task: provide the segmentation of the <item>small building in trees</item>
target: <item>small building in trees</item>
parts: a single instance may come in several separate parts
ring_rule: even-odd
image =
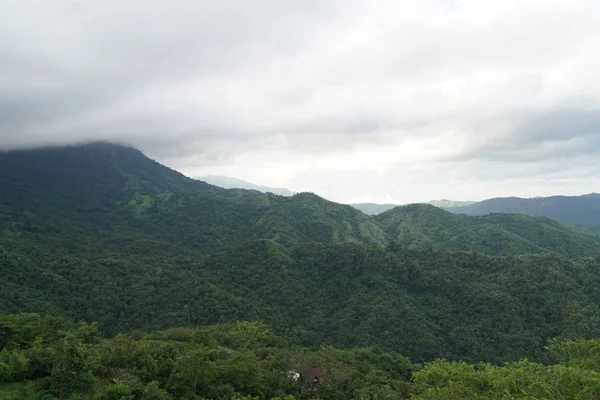
[[[311,368],[301,373],[302,376],[306,378],[307,382],[313,387],[319,385],[323,380],[323,372],[321,368]]]

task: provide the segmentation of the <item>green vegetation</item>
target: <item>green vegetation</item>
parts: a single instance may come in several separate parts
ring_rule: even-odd
[[[563,196],[541,197],[528,199],[512,197],[508,198],[494,198],[468,205],[437,205],[453,213],[459,213],[474,216],[496,213],[516,213],[537,216],[544,216],[553,219],[584,233],[600,236],[600,195],[595,193],[579,196]]]
[[[353,204],[349,204],[353,207],[368,215],[377,215],[392,209],[400,205],[394,204],[388,204],[366,203],[355,203]],[[476,203],[472,201],[456,201],[448,200],[442,199],[444,200],[436,200],[425,203],[431,205],[441,208],[447,208],[467,206]]]
[[[97,325],[81,323],[76,326],[57,319],[30,314],[0,316],[0,394],[2,399],[139,399],[143,400],[194,399],[251,399],[258,398],[281,399],[506,399],[596,399],[600,394],[600,364],[598,360],[599,340],[552,341],[544,353],[545,364],[523,360],[498,366],[487,363],[471,364],[440,359],[423,365],[414,365],[406,358],[392,352],[383,352],[374,347],[344,350],[331,347],[309,348],[293,346],[287,338],[274,334],[268,326],[255,322],[241,322],[208,326],[194,329],[175,328],[147,333],[135,331],[104,339],[98,332]],[[295,379],[290,373],[305,371],[312,368],[321,368],[323,377],[317,386],[302,376]]]
[[[124,244],[124,253],[75,254],[19,241],[3,239],[0,243],[1,283],[0,304],[4,313],[39,312],[64,316],[71,320],[98,321],[101,331],[107,334],[136,329],[152,330],[178,326],[194,326],[239,320],[262,320],[298,344],[311,347],[328,344],[340,347],[374,346],[399,352],[417,361],[428,360],[441,356],[459,359],[503,362],[523,357],[538,358],[547,337],[599,337],[600,278],[595,273],[600,267],[598,259],[584,259],[576,263],[552,254],[494,257],[473,253],[456,253],[386,249],[360,244],[310,244],[287,248],[271,240],[260,240],[210,255],[203,255],[154,241],[131,241]]]
[[[414,204],[393,209],[375,217],[379,224],[390,236],[390,242],[400,246],[409,248],[454,251],[459,250],[480,252],[485,254],[498,255],[542,253],[551,251],[573,259],[599,254],[598,238],[572,231],[560,224],[548,218],[514,214],[495,214],[476,217],[450,213],[430,205]]]
[[[10,383],[0,382],[0,399],[7,400],[22,400],[28,397],[32,397],[29,392],[27,384],[23,382],[14,383]]]
[[[99,143],[82,146],[0,153],[0,313],[0,398],[87,398],[102,399],[233,398],[237,396],[313,398],[473,398],[473,393],[484,398],[571,398],[564,393],[579,393],[580,398],[594,398],[594,384],[597,368],[586,355],[600,335],[600,238],[578,233],[548,218],[498,213],[477,217],[453,214],[430,205],[400,206],[374,217],[308,193],[286,197],[252,191],[223,189],[190,179],[151,160],[135,149]],[[321,366],[330,377],[317,394],[285,376],[287,370]],[[551,386],[571,378],[578,384]]]
[[[394,353],[384,353],[372,348],[344,350],[327,347],[313,349],[291,346],[288,340],[274,334],[268,326],[254,322],[241,322],[209,326],[196,329],[176,328],[148,333],[136,331],[106,339],[101,337],[95,324],[74,326],[32,314],[0,316],[0,326],[3,342],[0,346],[0,394],[17,398],[54,399],[230,399],[252,396],[263,398],[309,399],[318,396],[325,398],[369,397],[393,389],[397,395],[407,396],[409,388],[409,379],[414,368],[406,358]],[[286,376],[289,371],[304,371],[315,367],[321,368],[326,379],[316,388],[303,378],[295,379]],[[26,381],[32,382],[27,385],[16,383]]]

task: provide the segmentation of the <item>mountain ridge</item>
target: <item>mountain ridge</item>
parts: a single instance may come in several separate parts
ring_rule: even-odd
[[[524,218],[514,215],[496,216],[492,227],[490,219],[462,218],[430,205],[400,206],[374,217],[366,215],[350,206],[332,202],[310,193],[301,193],[286,197],[241,189],[225,189],[189,178],[151,160],[134,148],[102,143],[70,147],[48,148],[1,154],[0,161],[1,170],[16,172],[0,176],[0,203],[5,211],[0,219],[4,226],[35,226],[39,229],[60,229],[60,225],[44,226],[48,218],[59,216],[67,221],[76,221],[83,226],[90,217],[100,227],[118,227],[124,232],[142,232],[150,238],[170,241],[206,251],[213,251],[248,240],[273,239],[287,245],[316,241],[324,243],[374,243],[382,246],[405,244],[398,233],[398,228],[420,235],[422,240],[410,239],[411,248],[436,242],[441,248],[482,251],[488,254],[502,254],[502,249],[520,248],[538,252],[555,251],[570,258],[595,254],[593,247],[600,243],[600,239],[579,235],[559,225],[551,227],[567,239],[564,246],[557,247],[554,240],[549,246],[536,233],[535,246],[527,236],[535,231],[545,231],[550,238],[548,224],[538,219],[527,219],[529,225],[517,222]],[[458,228],[462,223],[478,235],[438,235],[436,231]],[[480,239],[492,234],[497,246],[482,246]],[[457,238],[461,238],[460,246],[446,242]],[[508,226],[521,228],[506,233]]]
[[[579,231],[591,234],[600,235],[600,196],[597,192],[576,196],[569,196],[559,195],[547,197],[523,198],[515,197],[493,198],[465,206],[444,208],[450,212],[475,216],[496,213],[515,213],[545,216],[567,225]]]
[[[599,239],[573,231],[547,218],[502,214],[481,217],[453,214],[430,205],[418,204],[395,208],[377,216],[368,216],[353,207],[332,202],[308,192],[285,197],[240,189],[224,189],[188,178],[145,157],[142,153],[119,146],[83,146],[0,155],[0,288],[0,313],[38,312],[64,317],[72,321],[97,321],[105,334],[141,329],[150,330],[248,320],[262,320],[296,344],[312,347],[327,345],[350,347],[367,345],[403,353],[417,361],[441,357],[502,362],[524,357],[540,358],[547,337],[573,338],[600,335]]]

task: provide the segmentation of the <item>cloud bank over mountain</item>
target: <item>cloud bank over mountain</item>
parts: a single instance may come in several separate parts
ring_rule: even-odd
[[[100,139],[128,143],[190,176],[227,175],[271,186],[313,191],[334,200],[352,202],[372,201],[402,203],[443,197],[462,200],[512,195],[580,194],[600,189],[600,168],[600,4],[593,1],[381,1],[377,2],[336,0],[291,2],[195,1],[175,0],[33,1],[6,0],[0,6],[0,148],[6,149]]]

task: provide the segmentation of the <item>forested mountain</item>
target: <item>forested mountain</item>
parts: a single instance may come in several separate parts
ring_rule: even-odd
[[[0,153],[0,314],[38,313],[71,321],[97,321],[100,334],[111,336],[119,332],[144,331],[136,334],[151,341],[126,345],[143,359],[156,343],[142,333],[179,326],[189,328],[254,320],[270,325],[277,336],[306,353],[330,345],[345,349],[364,348],[408,357],[415,362],[431,361],[439,357],[476,362],[481,361],[500,363],[525,357],[538,362],[547,362],[547,340],[600,337],[600,238],[574,232],[549,218],[509,214],[479,216],[456,215],[427,204],[400,206],[374,217],[306,192],[289,197],[237,189],[228,190],[188,178],[145,157],[136,149],[104,143],[86,145]],[[19,359],[36,359],[45,351],[59,358],[61,346],[81,340],[83,333],[44,339],[38,344],[15,345],[6,338],[18,324],[0,322],[0,380],[32,379],[28,369],[7,378],[3,371],[18,369]],[[111,375],[97,365],[120,369],[122,379],[138,379],[140,392],[153,381],[175,398],[182,395],[173,370],[151,379],[129,364],[117,368],[109,360],[88,368],[90,382]],[[230,343],[212,343],[216,373],[234,392],[265,397],[267,393],[233,380],[226,367],[218,363],[220,351],[227,360]],[[374,373],[399,394],[412,369],[402,376],[381,372],[378,364],[357,368]],[[105,349],[95,341],[75,348],[90,348],[90,363]],[[287,387],[268,396],[302,393],[274,381],[272,387]],[[258,357],[261,364],[272,353],[261,351],[243,357]],[[188,345],[175,345],[173,360],[185,353]],[[43,366],[34,379],[52,376]],[[50,383],[38,390],[56,394]],[[349,352],[344,360],[367,356]],[[348,385],[335,390],[355,394]],[[268,364],[269,371],[281,371],[281,367]],[[212,396],[198,389],[195,395]],[[427,393],[424,385],[415,393]]]
[[[387,211],[400,205],[396,204],[388,204],[366,203],[355,203],[350,205],[366,214],[371,215],[377,215]],[[426,203],[437,207],[444,208],[457,207],[469,205],[475,203],[471,201],[456,201],[448,200],[442,199],[444,200],[434,200]]]
[[[470,205],[476,203],[473,201],[458,201],[443,199],[441,200],[434,200],[427,203],[428,204],[441,208],[458,207]]]
[[[251,183],[244,180],[232,177],[208,175],[208,176],[195,177],[195,179],[206,182],[219,187],[230,189],[236,189],[256,190],[265,193],[271,193],[284,196],[291,196],[295,193],[286,188],[275,188]]]
[[[349,204],[353,207],[368,215],[376,215],[382,213],[391,209],[398,206],[394,204],[388,204],[366,203],[355,203],[353,204]]]
[[[59,240],[62,234],[69,236],[68,246],[91,235],[94,242],[107,240],[110,236],[131,237],[142,235],[148,238],[165,240],[199,250],[210,251],[258,238],[273,238],[287,244],[316,241],[328,242],[362,242],[385,243],[385,235],[370,218],[351,207],[330,202],[311,194],[303,193],[289,198],[252,191],[221,188],[188,178],[149,159],[135,149],[104,143],[94,143],[89,145],[0,153],[0,205],[3,211],[0,221],[0,228],[8,232],[25,232],[49,236]]]
[[[548,217],[583,233],[600,236],[600,193],[591,193],[586,195],[576,196],[559,196],[528,198],[509,197],[505,198],[494,198],[478,202],[460,202],[445,200],[432,201],[427,203],[457,214],[464,214],[472,216],[480,216],[497,213],[520,214]],[[392,209],[399,205],[389,204],[361,203],[350,205],[369,215],[377,215]]]
[[[105,333],[138,329],[165,329],[172,326],[195,326],[226,321],[259,320],[269,323],[296,343],[309,346],[332,344],[343,347],[374,345],[389,350],[395,350],[418,361],[444,356],[456,359],[499,361],[518,359],[522,354],[534,358],[543,348],[545,337],[592,337],[600,334],[598,303],[600,280],[594,273],[599,264],[593,258],[575,264],[552,254],[497,258],[478,254],[393,251],[356,244],[340,245],[313,244],[287,249],[269,240],[252,242],[228,251],[207,256],[183,251],[155,242],[137,242],[119,252],[75,255],[49,248],[17,243],[3,239],[1,259],[3,273],[0,282],[5,289],[0,296],[0,306],[3,312],[44,312],[77,320],[99,321]]]
[[[431,248],[426,239],[421,241],[403,236],[402,231],[421,237],[436,230],[448,233],[429,238],[437,243],[435,248],[479,251],[490,254],[505,254],[515,249],[520,253],[553,251],[572,258],[595,255],[600,247],[600,240],[588,236],[578,235],[548,220],[534,219],[524,224],[515,223],[523,217],[509,216],[494,219],[458,217],[426,205],[401,207],[373,218],[349,206],[331,202],[309,193],[302,193],[289,197],[236,189],[224,189],[188,178],[149,159],[135,149],[104,143],[96,143],[88,145],[12,152],[0,154],[0,170],[8,172],[0,176],[0,205],[3,209],[0,225],[6,235],[24,233],[48,241],[62,241],[65,246],[76,246],[79,242],[100,247],[119,243],[123,238],[141,238],[164,241],[172,245],[205,252],[211,252],[256,239],[272,239],[284,245],[294,245],[313,242],[330,243],[371,243],[385,245],[396,243],[414,248]],[[460,226],[468,226],[468,231],[478,232],[478,237],[471,235],[458,240]],[[558,248],[555,239],[559,236],[564,240]]]
[[[548,217],[586,233],[600,235],[600,194],[595,193],[579,196],[560,196],[529,198],[530,199],[514,197],[489,199],[466,206],[456,207],[444,207],[447,211],[475,216],[496,213],[516,213]]]
[[[379,224],[389,235],[389,242],[408,248],[454,251],[459,250],[469,250],[487,254],[498,255],[536,253],[551,251],[576,259],[584,255],[598,255],[598,238],[575,232],[548,218],[514,214],[497,214],[474,217],[452,214],[432,205],[414,204],[394,208],[375,217]]]

